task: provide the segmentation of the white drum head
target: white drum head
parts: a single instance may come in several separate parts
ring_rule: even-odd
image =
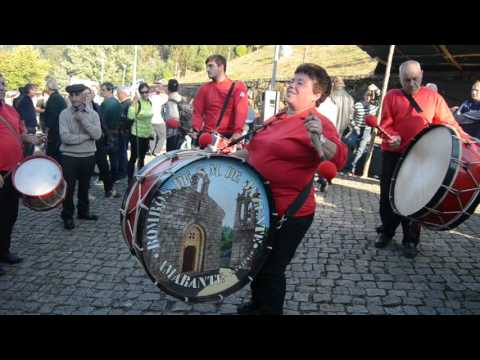
[[[409,216],[419,211],[429,203],[439,189],[443,182],[448,170],[452,154],[452,136],[450,130],[444,127],[438,127],[427,132],[420,138],[410,150],[404,159],[401,165],[396,178],[394,192],[394,204],[399,213],[404,216]]]
[[[60,182],[62,178],[62,174],[60,168],[55,163],[48,159],[44,158],[35,158],[28,160],[19,166],[15,172],[14,181],[15,186],[20,193],[27,196],[40,196],[45,195],[54,190]]]

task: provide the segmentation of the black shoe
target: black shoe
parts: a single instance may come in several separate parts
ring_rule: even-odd
[[[7,274],[6,273],[6,271],[2,268],[0,266],[0,276]]]
[[[379,234],[379,235],[376,241],[375,242],[375,247],[378,248],[383,248],[387,246],[392,240],[392,237],[390,237],[384,234]]]
[[[258,315],[259,313],[258,309],[257,304],[252,301],[238,307],[237,310],[237,314],[240,315]]]
[[[404,256],[408,258],[415,258],[417,255],[418,254],[417,245],[416,243],[409,241],[411,242],[404,242],[403,245],[402,251]]]
[[[320,192],[326,192],[326,190],[328,186],[328,181],[324,178],[320,178],[318,182],[320,185]]]
[[[105,198],[110,198],[112,195],[112,191],[106,191],[105,194]]]
[[[84,215],[77,215],[78,219],[88,220],[92,220],[94,221],[98,220],[98,216],[96,215],[91,214],[88,214]]]
[[[8,254],[0,256],[0,262],[10,264],[17,264],[23,261],[23,259],[11,253],[8,253]]]
[[[64,228],[68,230],[71,230],[75,228],[75,225],[73,219],[68,219],[64,220]]]

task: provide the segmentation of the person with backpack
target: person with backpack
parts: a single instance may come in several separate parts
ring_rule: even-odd
[[[176,79],[170,79],[167,86],[169,100],[162,106],[162,115],[166,122],[167,130],[167,137],[166,148],[167,152],[179,149],[184,141],[186,135],[190,132],[192,125],[192,110],[191,105],[184,101],[178,90],[179,84]]]
[[[128,165],[128,181],[129,185],[133,181],[133,177],[135,165],[138,158],[138,169],[141,169],[144,165],[144,161],[146,154],[149,149],[149,141],[153,135],[153,129],[151,121],[153,116],[152,102],[149,99],[150,86],[146,83],[141,83],[138,88],[139,95],[136,94],[128,111],[128,118],[133,121],[131,129],[131,136],[130,140],[131,146],[131,153]]]
[[[153,114],[152,120],[152,125],[154,132],[153,137],[150,142],[150,154],[154,156],[158,155],[162,152],[165,145],[166,135],[166,128],[165,119],[162,114],[162,108],[164,104],[168,101],[168,95],[166,94],[165,87],[167,83],[165,79],[162,79],[155,82],[152,93],[149,98],[152,104]]]

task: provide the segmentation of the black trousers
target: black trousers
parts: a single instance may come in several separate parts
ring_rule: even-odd
[[[48,141],[46,145],[46,155],[51,157],[55,159],[58,163],[62,163],[62,158],[60,150],[61,141],[59,135],[55,133],[54,133],[50,130],[49,136],[48,137]]]
[[[270,254],[264,265],[251,284],[252,300],[257,306],[260,311],[265,314],[280,315],[283,313],[283,308],[286,290],[286,282],[285,271],[287,266],[295,255],[296,250],[304,236],[310,227],[313,221],[314,215],[303,217],[288,219],[283,225],[281,229],[275,232],[272,241],[272,249]]]
[[[72,157],[63,155],[62,160],[63,172],[67,187],[66,197],[63,204],[63,209],[61,215],[62,219],[72,219],[75,211],[74,203],[73,199],[75,191],[76,182],[78,181],[78,200],[77,207],[78,215],[84,216],[89,214],[89,195],[90,180],[93,174],[95,163],[95,156],[85,157]]]
[[[19,194],[12,185],[11,176],[8,176],[3,187],[0,190],[0,204],[1,208],[0,225],[0,256],[8,254],[11,243],[11,236],[13,228],[18,216],[19,202]],[[6,172],[2,171],[1,173],[4,178]]]
[[[390,237],[394,237],[397,228],[401,223],[403,231],[403,242],[413,242],[418,245],[420,238],[420,224],[412,222],[412,221],[393,212],[393,210],[390,204],[389,193],[391,180],[396,166],[402,154],[398,153],[382,151],[382,173],[380,181],[380,215],[382,223],[381,231],[386,235]]]
[[[186,137],[181,134],[177,134],[169,137],[167,137],[166,144],[166,150],[167,152],[175,150],[178,150],[182,144],[185,138]]]
[[[149,149],[149,143],[150,139],[147,138],[137,137],[135,135],[131,135],[130,142],[130,149],[131,153],[130,158],[128,165],[128,180],[131,181],[133,177],[135,166],[136,161],[138,157],[138,169],[143,168],[144,164],[145,156]],[[138,151],[137,148],[137,141],[138,143]]]
[[[103,182],[104,186],[104,191],[107,192],[111,191],[113,188],[113,183],[111,169],[107,157],[107,147],[103,138],[100,140],[96,141],[96,147],[97,149],[95,153],[95,162],[98,167],[99,171],[99,179]]]

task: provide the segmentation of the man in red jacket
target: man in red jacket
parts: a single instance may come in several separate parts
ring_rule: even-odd
[[[0,175],[0,204],[3,210],[0,219],[0,263],[16,264],[22,261],[22,259],[10,252],[11,238],[13,228],[18,216],[19,202],[19,194],[13,186],[11,173],[19,162],[23,159],[23,143],[38,145],[43,141],[40,137],[34,134],[27,134],[19,114],[13,107],[5,103],[5,80],[2,74],[0,74]],[[0,266],[0,276],[6,273]]]
[[[380,214],[382,225],[379,229],[380,234],[375,243],[376,248],[383,248],[393,239],[397,227],[401,222],[403,230],[403,252],[406,257],[412,258],[416,256],[420,235],[420,225],[398,215],[393,212],[389,200],[389,189],[393,173],[398,161],[414,137],[424,129],[434,124],[444,124],[456,129],[462,137],[469,138],[462,130],[456,121],[442,96],[430,88],[421,86],[423,76],[423,72],[419,63],[415,61],[408,61],[400,65],[399,74],[402,89],[391,89],[386,95],[384,101],[381,120],[381,125],[387,133],[391,135],[391,140],[383,135],[382,148],[382,171],[380,187]],[[407,96],[411,96],[416,103],[408,99]]]
[[[232,140],[241,136],[248,114],[248,100],[247,89],[244,83],[240,81],[233,81],[226,76],[226,59],[221,55],[212,55],[207,58],[206,63],[206,67],[208,76],[212,81],[200,87],[194,99],[193,107],[192,126],[195,137],[204,132],[217,132],[221,135]],[[225,105],[224,113],[221,112]]]

